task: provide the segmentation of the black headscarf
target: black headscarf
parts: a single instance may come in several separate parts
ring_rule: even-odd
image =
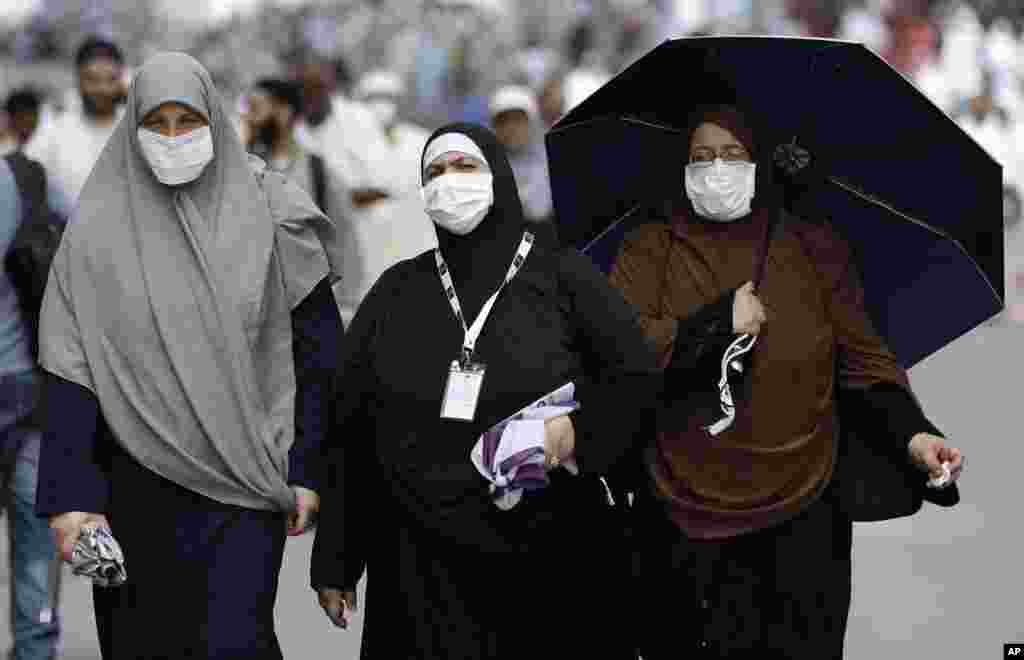
[[[486,300],[491,296],[503,280],[516,252],[526,225],[514,175],[505,150],[491,131],[479,125],[466,123],[454,123],[437,130],[428,140],[421,161],[432,142],[443,134],[458,133],[466,136],[476,144],[484,155],[493,175],[494,204],[478,227],[465,236],[459,236],[437,226],[438,244],[451,272],[459,300],[468,323],[473,321]]]

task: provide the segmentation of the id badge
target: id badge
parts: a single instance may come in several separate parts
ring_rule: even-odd
[[[451,364],[441,411],[441,418],[462,421],[473,421],[484,378],[486,367],[482,364],[471,362],[463,365],[457,359]]]

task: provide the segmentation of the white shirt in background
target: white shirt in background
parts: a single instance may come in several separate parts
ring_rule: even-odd
[[[376,148],[385,154],[388,190],[392,197],[360,210],[350,206],[337,223],[341,257],[341,281],[334,287],[343,322],[348,326],[363,299],[380,276],[389,268],[400,261],[412,258],[437,246],[437,237],[433,224],[425,213],[420,190],[420,160],[429,135],[423,128],[401,122],[395,129],[393,142],[386,140],[381,130],[375,126],[374,130],[379,142]]]
[[[324,158],[328,166],[340,177],[343,184],[353,189],[364,188],[381,188],[391,190],[390,171],[390,154],[383,145],[383,137],[374,117],[365,106],[336,95],[332,100],[332,113],[322,124],[315,126],[302,122],[296,128],[296,139],[303,148]]]
[[[83,187],[109,138],[113,133],[124,111],[119,111],[116,119],[108,124],[100,125],[91,120],[80,109],[65,111],[40,128],[26,145],[24,151],[27,156],[38,161],[45,167],[49,181],[66,199],[70,206],[74,206]]]

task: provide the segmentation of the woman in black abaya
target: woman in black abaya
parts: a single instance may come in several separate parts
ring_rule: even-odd
[[[312,585],[332,622],[344,628],[363,572],[371,574],[362,649],[362,658],[487,659],[572,656],[611,658],[635,658],[616,618],[626,573],[611,495],[604,479],[645,433],[637,420],[650,419],[659,383],[653,354],[644,339],[634,313],[589,261],[537,237],[515,277],[503,288],[485,322],[473,358],[487,367],[473,422],[443,419],[442,403],[452,361],[460,356],[466,332],[449,302],[433,251],[394,266],[379,279],[353,320],[337,376],[326,442],[331,451],[312,563]],[[522,243],[526,227],[509,162],[490,131],[473,125],[453,125],[436,132],[426,147],[423,165],[427,210],[438,226],[440,252],[450,271],[456,296],[469,327],[501,284]],[[485,430],[548,392],[573,381],[581,409],[548,425],[543,443],[551,465],[574,457],[581,473],[552,469],[546,489],[528,492],[512,510],[498,509],[470,459],[471,449]]]

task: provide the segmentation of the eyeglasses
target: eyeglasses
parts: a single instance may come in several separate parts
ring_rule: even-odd
[[[693,150],[690,159],[690,164],[711,164],[716,158],[720,158],[725,162],[749,161],[750,157],[748,151],[741,145],[728,145],[717,151],[709,147],[699,147]]]

